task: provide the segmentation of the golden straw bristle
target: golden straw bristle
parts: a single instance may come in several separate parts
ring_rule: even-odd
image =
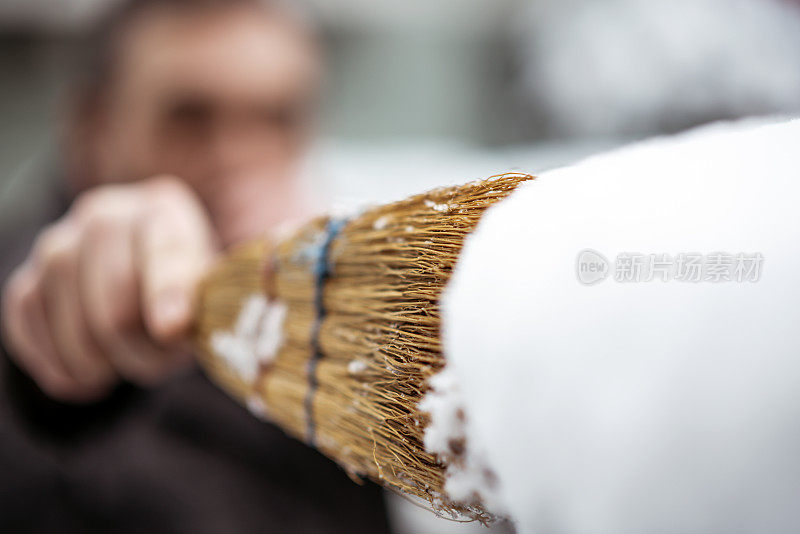
[[[416,408],[426,390],[427,379],[444,366],[440,337],[439,297],[453,269],[466,236],[473,231],[484,211],[533,176],[525,174],[507,174],[460,186],[443,188],[370,210],[350,220],[330,242],[326,260],[330,270],[324,278],[318,302],[319,256],[332,221],[324,217],[314,220],[273,249],[263,240],[235,249],[205,281],[198,308],[197,333],[203,366],[211,377],[239,400],[265,406],[267,418],[290,434],[314,446],[341,465],[353,478],[368,477],[383,485],[427,500],[434,509],[461,513],[480,520],[487,518],[479,503],[455,503],[448,500],[444,488],[444,464],[424,449],[422,439],[428,418]],[[244,300],[251,294],[267,295],[286,306],[282,342],[273,362],[261,366],[253,383],[242,379],[211,348],[211,335],[232,328]]]

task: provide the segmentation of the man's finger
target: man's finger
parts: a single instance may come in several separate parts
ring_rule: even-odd
[[[80,235],[75,225],[68,222],[62,222],[51,228],[48,238],[42,245],[43,249],[40,253],[43,301],[51,335],[57,352],[71,376],[87,387],[100,389],[110,387],[115,379],[115,373],[92,336],[87,326],[80,300],[78,268]]]
[[[131,220],[117,220],[101,225],[96,225],[84,235],[80,255],[80,296],[90,330],[116,371],[127,380],[144,385],[153,384],[174,365],[174,356],[172,352],[157,346],[148,339],[141,319],[139,303],[139,289],[132,250],[133,229]]]
[[[26,264],[16,270],[8,282],[3,300],[4,336],[9,346],[10,354],[19,366],[31,376],[45,393],[54,398],[61,400],[78,402],[91,400],[95,396],[95,392],[82,386],[70,376],[57,354],[49,330],[39,287],[39,277],[35,269]]]
[[[148,333],[161,344],[168,344],[180,340],[186,335],[192,320],[195,288],[210,264],[214,252],[213,235],[203,209],[185,185],[165,179],[154,180],[151,190],[154,197],[152,208],[145,213],[137,226],[136,250],[141,286],[142,312]]]

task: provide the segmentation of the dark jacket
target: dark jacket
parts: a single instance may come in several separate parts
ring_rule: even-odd
[[[141,532],[242,533],[261,532],[292,533],[382,533],[388,530],[381,490],[372,484],[356,485],[331,461],[268,424],[259,421],[220,392],[196,369],[150,391],[123,384],[105,401],[89,406],[63,405],[44,396],[27,376],[12,364],[0,346],[0,532]],[[11,269],[25,257],[37,229],[64,212],[69,200],[54,183],[41,179],[44,174],[29,173],[4,191],[0,216],[0,276],[3,280]]]

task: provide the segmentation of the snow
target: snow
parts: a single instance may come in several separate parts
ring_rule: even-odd
[[[362,373],[366,371],[368,367],[365,361],[361,360],[351,360],[348,365],[348,371],[350,374],[357,375]]]
[[[424,204],[435,211],[440,212],[447,212],[451,210],[451,206],[445,203],[436,203],[429,199],[425,199]]]
[[[211,349],[245,382],[252,384],[257,377],[259,365],[268,364],[273,361],[282,342],[282,328],[286,313],[285,305],[276,301],[270,302],[264,295],[254,294],[247,298],[243,304],[233,330],[214,332],[211,337]]]
[[[373,224],[373,229],[377,230],[381,230],[386,228],[389,223],[391,218],[387,214],[376,219]]]
[[[248,411],[257,418],[263,420],[268,420],[268,413],[266,405],[260,397],[254,395],[247,398],[246,404]]]
[[[447,464],[445,489],[448,499],[456,502],[469,503],[476,500],[488,505],[496,512],[502,511],[502,503],[496,498],[494,491],[496,487],[485,458],[484,452],[478,448],[480,444],[467,442],[463,395],[456,376],[448,367],[429,379],[430,390],[419,404],[419,410],[429,414],[432,423],[424,430],[424,446],[427,451],[435,454]]]
[[[431,451],[443,452],[449,437],[466,436],[467,450],[481,451],[482,461],[498,478],[490,506],[513,517],[520,533],[607,534],[725,534],[751,532],[797,532],[800,528],[800,367],[800,227],[800,121],[763,125],[750,122],[709,127],[673,138],[656,139],[541,175],[489,210],[465,246],[443,300],[443,342],[448,363],[443,375],[432,380],[433,393],[422,404],[434,417],[424,440]],[[763,254],[765,268],[758,282],[617,282],[613,276],[588,287],[576,277],[575,257],[587,248],[613,259],[618,253],[742,252]],[[447,492],[462,496],[475,486],[465,474],[448,472]],[[466,413],[463,426],[454,413],[460,405]]]

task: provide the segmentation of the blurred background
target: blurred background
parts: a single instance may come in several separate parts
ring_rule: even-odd
[[[378,2],[362,0],[311,0],[297,4],[320,28],[328,62],[323,127],[316,158],[337,193],[374,199],[375,195],[397,196],[428,182],[462,181],[511,168],[539,171],[623,141],[681,130],[701,123],[756,114],[789,114],[800,110],[800,3],[795,0],[462,0]],[[110,2],[105,0],[3,0],[0,4],[0,111],[0,176],[5,182],[51,144],[60,95],[73,67],[76,39]]]
[[[466,181],[509,170],[538,172],[635,139],[675,132],[713,121],[760,115],[790,115],[800,113],[800,2],[793,0],[459,0],[376,2],[368,0],[309,0],[296,6],[320,31],[327,64],[320,133],[308,158],[308,172],[320,189],[345,203],[373,202],[398,197],[431,186]],[[106,0],[0,0],[0,183],[3,187],[57,158],[58,128],[64,95],[74,71],[82,35],[110,2]],[[393,516],[397,529],[408,532],[466,531],[398,501]]]

